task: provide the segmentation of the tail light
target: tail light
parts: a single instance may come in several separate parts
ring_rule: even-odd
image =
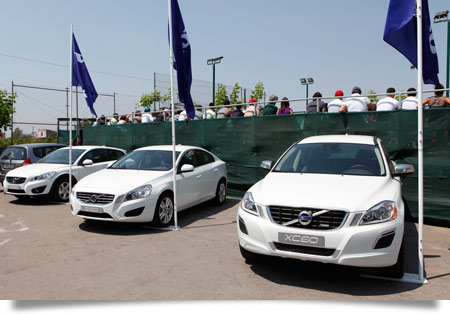
[[[26,158],[23,162],[22,165],[32,164],[30,163],[32,163],[30,158]]]

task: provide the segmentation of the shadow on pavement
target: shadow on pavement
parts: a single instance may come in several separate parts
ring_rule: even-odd
[[[154,227],[151,223],[125,223],[105,221],[86,220],[78,226],[83,231],[95,233],[122,236],[161,233],[171,231],[163,228]],[[210,217],[219,213],[232,207],[240,201],[232,199],[227,199],[224,205],[218,206],[208,202],[184,210],[178,214],[178,224],[180,228],[197,228],[218,225],[223,225],[223,223],[214,224],[215,217]],[[208,223],[197,226],[190,226],[193,224],[201,220],[206,220]]]
[[[418,284],[378,279],[371,279],[360,277],[360,274],[368,274],[381,276],[382,274],[372,269],[362,269],[352,267],[291,259],[287,259],[276,257],[264,257],[260,263],[251,265],[250,268],[256,274],[266,279],[278,284],[345,294],[359,296],[374,296],[394,294],[417,289],[422,285]],[[418,274],[418,244],[417,246],[418,237],[416,228],[413,223],[405,223],[404,247],[405,261],[404,269],[405,273]]]

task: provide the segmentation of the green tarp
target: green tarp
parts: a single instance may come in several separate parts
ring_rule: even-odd
[[[400,163],[411,163],[417,168],[417,111],[402,111],[393,112],[379,112],[342,114],[338,113],[329,114],[325,113],[301,114],[277,116],[261,116],[203,120],[180,121],[176,123],[176,143],[202,147],[212,152],[227,163],[229,195],[241,197],[252,184],[263,178],[266,173],[260,166],[261,161],[268,160],[276,161],[283,152],[295,141],[312,135],[331,134],[361,134],[378,136],[382,139],[392,159]],[[450,189],[450,141],[449,137],[450,123],[450,109],[432,109],[424,111],[424,214],[426,223],[450,226],[450,198],[448,197]],[[160,122],[156,123],[87,127],[83,128],[83,144],[88,145],[103,145],[122,148],[128,151],[148,145],[171,144],[171,123]],[[417,216],[417,170],[415,174],[403,180],[403,194],[409,208],[407,214],[408,220],[415,220]],[[61,139],[64,131],[60,131]]]

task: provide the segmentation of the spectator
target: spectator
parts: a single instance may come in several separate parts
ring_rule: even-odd
[[[236,108],[232,113],[232,117],[240,117],[244,116],[244,113],[242,111],[242,106],[243,108],[242,104],[238,104],[237,103]]]
[[[339,90],[335,92],[335,95],[336,99],[332,100],[327,106],[327,111],[330,113],[338,113],[343,104],[343,97],[344,95],[342,90]]]
[[[140,110],[137,110],[135,113],[134,120],[133,118],[133,123],[141,123],[142,121],[142,115]]]
[[[121,114],[120,119],[118,123],[120,126],[120,124],[124,124],[129,123],[129,115],[122,115]]]
[[[118,113],[114,113],[113,116],[114,117],[110,120],[109,124],[112,125],[117,125],[119,120],[119,116]]]
[[[403,100],[401,105],[401,109],[413,110],[418,108],[418,99],[415,97],[417,93],[415,88],[409,88],[407,91],[407,95],[408,97]]]
[[[146,107],[144,110],[144,114],[142,114],[142,121],[140,122],[144,123],[148,123],[153,122],[153,118],[150,112],[150,107]]]
[[[279,97],[273,94],[269,97],[269,103],[266,104],[262,110],[261,115],[276,115],[278,109],[275,104]]]
[[[371,102],[367,97],[363,96],[361,96],[361,90],[359,87],[355,86],[352,90],[352,97],[345,99],[343,104],[340,109],[339,112],[356,112],[375,111],[377,107],[373,104]]]
[[[97,125],[104,125],[106,124],[106,120],[104,115],[100,115],[102,116],[97,120]]]
[[[217,118],[222,118],[231,117],[232,115],[232,109],[229,107],[224,107],[220,109],[217,114]],[[230,102],[227,98],[224,102],[224,106],[226,106],[230,105]],[[239,101],[238,103],[240,103]]]
[[[290,104],[287,97],[283,97],[280,104],[280,109],[278,110],[276,114],[278,115],[293,114],[293,110],[290,108]]]
[[[389,94],[384,98],[383,98],[377,102],[376,106],[376,110],[379,111],[391,111],[398,110],[400,106],[400,102],[398,101],[394,98],[395,94],[395,88],[391,87],[389,87],[385,92]]]
[[[309,102],[307,107],[306,110],[307,113],[322,112],[326,112],[327,104],[322,101],[321,100],[322,95],[320,92],[316,92],[313,96],[313,100]],[[318,111],[317,106],[319,103],[319,109]]]
[[[174,117],[175,121],[179,121],[180,115],[182,112],[182,110],[176,109],[175,111],[175,115]]]
[[[254,116],[256,114],[257,116],[256,107],[256,103],[259,101],[257,100],[253,98],[252,97],[249,101],[250,105],[247,108],[244,114],[245,117]]]
[[[186,110],[182,110],[180,114],[179,113],[179,117],[178,120],[181,121],[188,120],[188,118]]]
[[[443,97],[444,93],[444,91],[435,91],[435,96],[427,98],[423,103],[423,105],[429,104],[428,105],[429,108],[441,108],[450,106],[450,98],[446,97]],[[435,90],[444,89],[443,85],[441,84],[435,86]]]
[[[164,121],[164,117],[162,112],[156,112],[154,113],[153,114],[153,122],[162,122]]]
[[[196,106],[194,107],[195,111],[195,114],[194,119],[203,119],[202,106]]]
[[[211,108],[215,106],[214,105],[212,102],[209,105],[209,107],[207,111],[206,112],[206,119],[215,119],[217,115],[213,108]]]

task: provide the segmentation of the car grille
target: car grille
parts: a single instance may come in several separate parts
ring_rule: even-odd
[[[78,199],[83,202],[88,203],[103,204],[107,204],[111,203],[114,199],[115,196],[112,194],[92,193],[86,192],[77,192],[77,199]]]
[[[293,245],[274,242],[274,244],[277,250],[292,252],[297,253],[314,255],[325,256],[331,256],[335,253],[335,249],[320,248],[316,247],[312,247]]]
[[[112,221],[112,217],[109,214],[105,213],[94,213],[82,211],[79,211],[77,215],[80,216],[91,217],[96,218],[111,219]]]
[[[13,184],[21,184],[25,182],[26,178],[22,177],[13,177],[7,176],[6,179],[8,183]]]
[[[328,230],[336,229],[340,227],[344,222],[347,216],[347,212],[343,211],[335,210],[331,210],[318,216],[313,217],[309,224],[301,224],[298,220],[300,213],[306,211],[312,214],[322,211],[324,209],[308,208],[298,208],[275,206],[270,206],[269,209],[273,222],[282,225],[285,223],[297,220],[295,223],[288,225],[288,227],[300,228],[305,229]]]

